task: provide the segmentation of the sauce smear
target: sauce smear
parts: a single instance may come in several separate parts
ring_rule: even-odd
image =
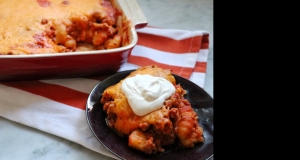
[[[38,4],[42,7],[47,7],[51,5],[51,3],[47,0],[37,0]]]
[[[52,45],[48,44],[47,39],[44,35],[40,34],[36,34],[32,37],[36,40],[37,47],[42,48],[50,48],[51,46]]]

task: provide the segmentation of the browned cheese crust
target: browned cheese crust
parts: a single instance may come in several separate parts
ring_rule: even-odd
[[[0,0],[0,21],[1,25],[0,30],[0,55],[20,55],[50,53],[57,53],[81,51],[102,50],[117,48],[122,46],[122,35],[123,28],[118,28],[122,23],[122,12],[113,6],[110,0],[88,0],[86,1],[78,0],[10,0]]]

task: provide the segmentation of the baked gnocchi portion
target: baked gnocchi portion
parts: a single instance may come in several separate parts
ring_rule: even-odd
[[[127,77],[116,84],[107,88],[103,93],[100,101],[103,105],[103,109],[107,115],[107,124],[118,135],[128,139],[128,146],[150,155],[164,152],[166,146],[174,145],[178,148],[192,148],[197,143],[204,141],[203,130],[199,123],[197,114],[193,109],[187,99],[183,98],[186,92],[180,84],[176,84],[176,80],[172,74],[171,70],[163,69],[153,65],[152,65],[139,68],[131,73]],[[143,110],[152,106],[152,102],[159,107],[155,108],[145,113]],[[157,103],[162,95],[168,94],[161,103]],[[161,80],[168,83],[160,83],[164,85],[157,85]],[[132,90],[127,90],[123,87],[128,88],[132,87]],[[127,94],[127,91],[133,92],[133,94]],[[140,77],[135,82],[134,79]],[[141,78],[145,75],[145,79]]]
[[[101,12],[97,12],[97,11],[88,16],[79,13],[70,15],[70,19],[59,20],[55,20],[48,23],[44,35],[50,38],[54,43],[57,47],[57,52],[65,52],[78,51],[77,48],[80,44],[82,46],[91,44],[95,50],[101,50],[117,48],[121,46],[122,36],[118,31],[116,25],[116,21],[115,17],[102,16]]]

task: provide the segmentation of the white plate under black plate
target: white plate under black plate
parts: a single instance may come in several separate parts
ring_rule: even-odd
[[[199,117],[199,124],[203,129],[203,133],[205,140],[203,143],[197,143],[193,148],[183,149],[178,150],[173,146],[166,148],[164,153],[149,155],[132,148],[128,146],[128,139],[120,137],[116,134],[107,126],[105,121],[106,115],[102,108],[103,106],[100,102],[101,97],[104,90],[108,87],[117,83],[124,78],[130,74],[133,70],[119,72],[103,80],[96,85],[91,92],[88,98],[86,106],[86,111],[87,121],[89,126],[91,130],[98,140],[101,143],[110,151],[115,155],[121,159],[136,160],[152,160],[156,159],[171,160],[178,160],[182,159],[189,160],[195,159],[199,160],[203,160],[210,159],[213,155],[213,100],[211,96],[200,87],[194,83],[184,78],[177,75],[173,74],[176,80],[176,84],[181,84],[182,88],[187,91],[185,98],[190,102],[192,107],[197,113]]]

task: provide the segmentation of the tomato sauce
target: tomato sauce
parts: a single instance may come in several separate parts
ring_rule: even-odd
[[[42,7],[47,7],[51,5],[51,4],[52,3],[47,0],[37,0],[38,4]]]
[[[48,45],[47,38],[42,34],[36,34],[32,37],[36,40],[37,47],[42,48],[48,48],[52,47],[49,43]]]

